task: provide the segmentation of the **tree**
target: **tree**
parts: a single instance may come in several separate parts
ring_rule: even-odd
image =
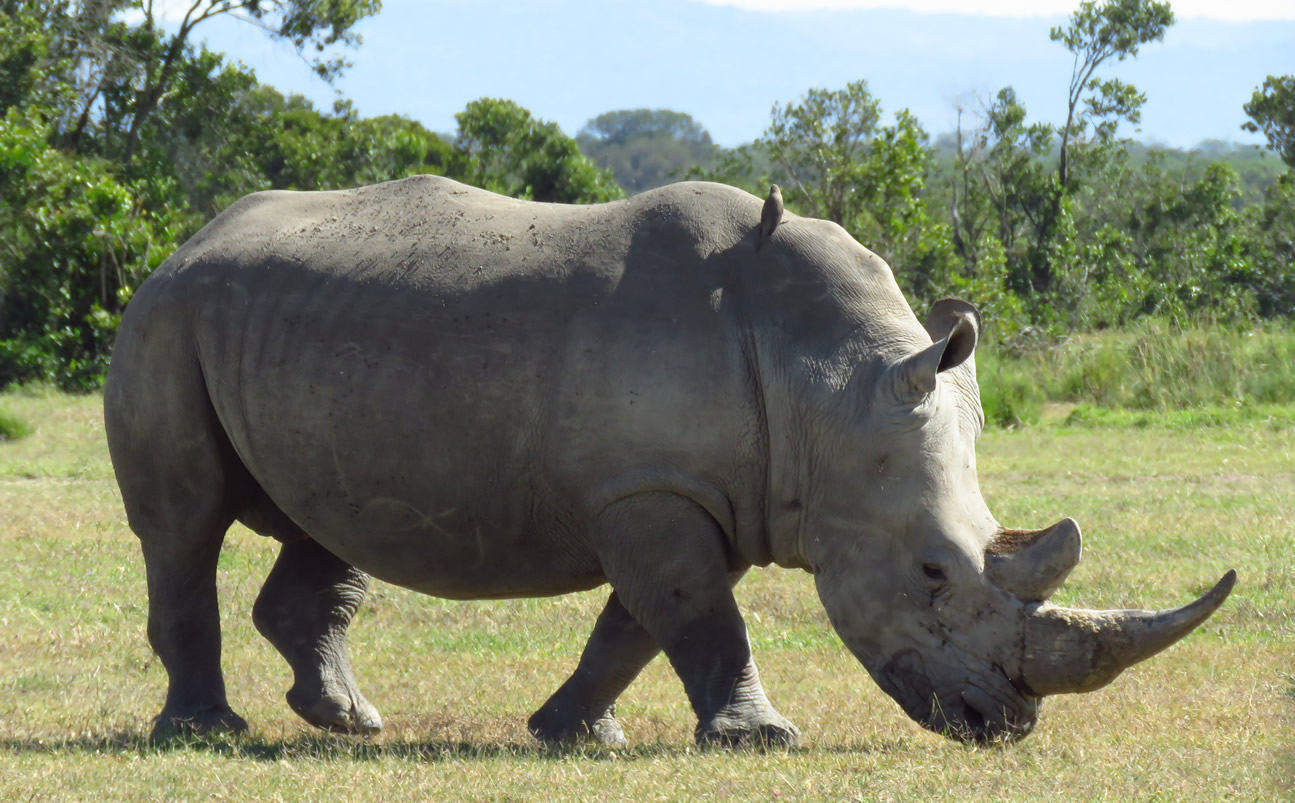
[[[576,137],[582,151],[599,166],[611,169],[621,187],[629,194],[664,185],[680,177],[692,168],[710,164],[718,150],[703,126],[688,114],[666,110],[635,109],[607,112],[587,122]]]
[[[1083,0],[1065,27],[1054,27],[1049,35],[1073,53],[1065,123],[1055,131],[1059,136],[1057,161],[1050,180],[1040,168],[1049,158],[1054,132],[1050,126],[1024,125],[1025,111],[1010,88],[1002,90],[987,110],[980,158],[963,158],[961,170],[969,175],[971,161],[981,161],[979,189],[986,191],[998,218],[999,238],[1008,263],[1009,280],[1018,295],[1032,302],[1035,317],[1073,317],[1083,293],[1082,275],[1074,272],[1074,258],[1084,217],[1082,203],[1095,187],[1114,184],[1126,160],[1123,144],[1116,139],[1120,121],[1138,122],[1145,96],[1121,80],[1096,78],[1096,70],[1113,58],[1117,62],[1136,55],[1142,44],[1161,39],[1174,18],[1168,3],[1151,0]],[[969,221],[955,221],[958,248],[965,258],[978,247]],[[975,210],[974,187],[964,180],[962,204],[953,210]]]
[[[483,98],[468,104],[465,110],[455,115],[458,125],[454,157],[447,175],[473,185],[514,197],[546,202],[569,203],[595,203],[621,198],[623,194],[610,171],[599,168],[580,152],[578,144],[564,134],[556,124],[535,119],[529,111],[510,100]]]
[[[41,379],[72,388],[90,388],[101,380],[120,310],[135,284],[150,272],[173,248],[176,234],[173,218],[148,212],[133,197],[132,190],[115,179],[101,161],[66,154],[48,145],[48,124],[24,117],[17,109],[10,109],[0,123],[0,279],[0,387],[16,380]]]
[[[100,56],[90,55],[91,71],[99,75],[99,81],[88,93],[83,112],[70,138],[77,142],[89,121],[91,109],[110,83],[120,85],[120,73],[127,70],[131,74],[128,112],[124,117],[125,131],[123,162],[129,167],[138,149],[141,132],[162,101],[171,92],[195,28],[211,19],[226,15],[242,18],[291,44],[301,53],[310,48],[317,54],[312,63],[317,73],[329,82],[348,65],[342,58],[327,55],[333,45],[354,46],[362,40],[352,29],[361,19],[377,13],[382,6],[379,0],[192,0],[173,34],[166,34],[158,22],[152,0],[85,0],[75,20],[93,19],[107,47]],[[129,8],[143,15],[143,24],[135,29],[110,19],[112,14]]]
[[[1269,146],[1290,167],[1295,168],[1295,75],[1275,76],[1270,75],[1265,80],[1261,89],[1256,89],[1250,101],[1243,107],[1251,120],[1242,125],[1243,129],[1253,133],[1261,131],[1268,140]]]
[[[395,116],[362,120],[349,103],[341,102],[327,115],[300,98],[287,98],[259,84],[251,72],[205,49],[183,45],[170,63],[169,90],[139,128],[128,166],[125,149],[146,76],[138,67],[152,58],[161,63],[176,40],[147,24],[131,25],[116,16],[128,2],[75,3],[46,0],[0,0],[0,273],[0,384],[38,378],[73,387],[89,387],[101,380],[120,313],[138,285],[176,247],[222,207],[247,192],[269,188],[328,189],[376,182],[420,172],[444,172],[452,154],[447,144],[415,122]],[[320,13],[338,14],[344,3]]]
[[[869,92],[866,81],[858,80],[839,90],[811,89],[797,102],[773,106],[769,126],[753,148],[742,154],[750,158],[759,153],[768,155],[770,179],[783,186],[787,206],[800,214],[834,221],[892,265],[902,286],[924,300],[948,288],[954,259],[949,228],[932,217],[926,205],[926,177],[932,161],[926,132],[906,109],[897,113],[893,125],[883,125],[881,103]],[[768,183],[756,190],[763,196]],[[731,164],[727,168],[752,173]]]
[[[33,105],[49,108],[58,104],[58,95],[68,89],[58,79],[64,70],[50,68],[57,59],[54,39],[48,30],[49,21],[54,15],[44,9],[44,4],[33,2],[6,2],[0,5],[0,118],[11,107]]]
[[[1116,79],[1103,80],[1093,77],[1096,69],[1113,56],[1118,62],[1136,55],[1140,46],[1149,42],[1162,40],[1168,27],[1175,21],[1169,3],[1152,0],[1110,0],[1099,4],[1097,0],[1083,0],[1065,28],[1053,27],[1050,33],[1051,41],[1061,41],[1074,55],[1067,101],[1067,119],[1061,130],[1058,178],[1061,187],[1069,188],[1070,139],[1083,134],[1090,122],[1095,125],[1094,139],[1105,143],[1112,139],[1120,118],[1136,123],[1140,120],[1140,109],[1146,98],[1133,87]]]
[[[960,285],[998,318],[997,329],[1006,332],[1019,326],[1023,311],[1018,299],[1030,297],[1040,229],[1056,198],[1056,181],[1047,163],[1054,141],[1054,129],[1048,124],[1027,122],[1027,112],[1011,87],[1005,87],[990,101],[982,101],[974,115],[967,115],[968,109],[960,108],[954,142],[953,176],[948,203],[953,245],[962,263],[959,274]],[[964,116],[979,117],[981,122],[964,127]]]
[[[767,149],[763,143],[758,140],[731,148],[717,147],[712,158],[705,163],[690,166],[681,177],[688,180],[714,181],[743,189],[755,195],[762,195],[767,193],[772,176],[779,175],[775,170]]]
[[[1283,316],[1295,320],[1295,170],[1282,176],[1267,189],[1264,203],[1247,209],[1246,214],[1253,227],[1253,235],[1248,239],[1247,246],[1252,264],[1264,268],[1255,272],[1256,294],[1259,314],[1265,317]]]
[[[769,125],[759,142],[767,151],[781,181],[788,191],[788,202],[801,214],[830,220],[850,229],[864,211],[864,202],[872,193],[874,177],[866,161],[881,118],[880,102],[869,92],[866,81],[858,80],[839,90],[810,89],[799,102],[773,106]]]

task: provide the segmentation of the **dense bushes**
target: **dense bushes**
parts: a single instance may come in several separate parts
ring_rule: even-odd
[[[12,108],[0,122],[0,218],[5,248],[0,276],[0,387],[16,380],[41,379],[71,388],[88,388],[100,381],[120,310],[136,283],[159,263],[172,248],[177,232],[171,220],[149,212],[136,200],[141,193],[121,183],[99,159],[71,156],[48,146],[49,126]]]
[[[1074,335],[1061,339],[1021,339],[1015,344],[992,344],[976,355],[984,411],[990,424],[1009,426],[1039,421],[1047,403],[1079,405],[1079,417],[1093,418],[1090,408],[1156,413],[1214,410],[1211,414],[1223,421],[1232,409],[1234,415],[1266,415],[1265,407],[1290,406],[1295,400],[1295,331],[1288,324],[1236,328],[1222,325],[1179,327],[1164,320],[1147,318],[1133,323],[1126,329]]]

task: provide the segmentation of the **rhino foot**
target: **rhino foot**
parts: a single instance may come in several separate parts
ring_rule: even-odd
[[[308,723],[323,730],[334,733],[368,736],[378,733],[382,728],[382,720],[376,708],[356,690],[345,694],[305,694],[295,687],[286,694],[287,701],[291,708]]]
[[[552,746],[569,745],[590,742],[612,749],[622,749],[629,746],[621,726],[615,717],[615,705],[610,705],[599,716],[590,718],[581,717],[575,718],[566,715],[551,702],[532,715],[528,722],[528,728],[538,740]]]
[[[797,748],[800,743],[800,730],[789,721],[774,711],[771,716],[760,721],[735,719],[728,717],[718,717],[705,725],[699,725],[696,734],[697,742],[701,745],[728,748]]]
[[[172,711],[165,710],[155,719],[150,738],[154,741],[168,741],[168,740],[227,733],[245,733],[248,729],[247,722],[227,706],[214,706],[198,710]]]

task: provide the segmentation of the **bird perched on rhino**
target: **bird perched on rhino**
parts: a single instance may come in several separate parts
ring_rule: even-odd
[[[768,240],[783,218],[784,206],[781,191],[777,184],[772,184],[767,198],[763,207],[754,250],[758,251]]]

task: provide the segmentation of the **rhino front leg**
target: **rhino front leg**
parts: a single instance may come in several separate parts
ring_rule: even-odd
[[[603,567],[625,609],[663,649],[681,680],[699,720],[695,735],[701,744],[797,746],[800,731],[772,707],[762,687],[742,619],[730,586],[747,566],[731,565],[725,536],[716,522],[697,503],[673,493],[635,495],[604,510],[595,528],[595,541]]]
[[[294,711],[312,725],[332,732],[373,734],[383,726],[378,712],[362,695],[354,679],[346,643],[347,628],[367,593],[369,577],[306,537],[284,543],[281,552],[255,603],[252,617],[257,628],[285,658],[294,672],[294,683],[285,697]]]
[[[661,651],[657,642],[624,608],[614,591],[598,618],[575,672],[528,721],[528,727],[537,738],[548,743],[567,743],[590,739],[607,747],[620,748],[627,744],[621,727],[614,715],[614,702],[641,671]]]

